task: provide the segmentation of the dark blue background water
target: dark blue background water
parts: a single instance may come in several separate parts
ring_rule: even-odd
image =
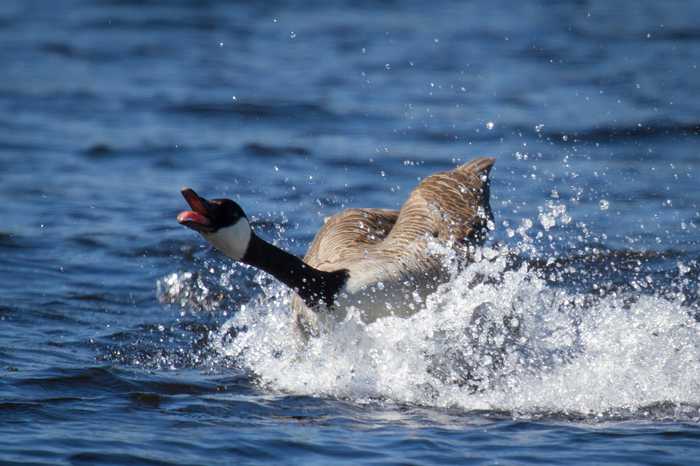
[[[698,306],[700,119],[700,3],[692,1],[366,2],[84,1],[2,1],[0,10],[0,463],[9,464],[449,463],[621,463],[690,464],[700,452],[700,367],[697,323]],[[260,234],[302,255],[324,217],[346,206],[398,207],[419,178],[479,155],[497,156],[491,192],[497,227],[491,243],[519,246],[529,221],[535,251],[523,251],[521,259],[546,277],[553,262],[572,267],[570,276],[547,285],[594,300],[619,293],[648,304],[638,308],[652,316],[661,302],[691,319],[676,354],[692,354],[676,375],[688,383],[666,397],[646,394],[665,391],[655,372],[629,380],[632,403],[604,404],[584,386],[574,390],[584,408],[571,410],[563,396],[540,408],[534,403],[438,406],[382,395],[287,390],[267,383],[246,363],[224,355],[212,338],[239,307],[266,290],[252,271],[233,267],[174,221],[184,204],[178,189],[186,184],[209,196],[235,197],[255,220]],[[546,217],[554,205],[564,205],[571,222],[559,222],[551,239]],[[640,349],[635,368],[668,356],[649,345]],[[215,277],[230,273],[234,284],[222,288]],[[595,384],[595,371],[580,377]]]

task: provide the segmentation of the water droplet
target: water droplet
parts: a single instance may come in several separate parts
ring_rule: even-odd
[[[224,43],[223,42],[219,42],[219,47],[223,47],[224,45]]]
[[[541,224],[545,230],[545,231],[549,231],[548,230],[556,225],[556,219],[555,215],[548,214],[544,213],[540,213],[538,217]]]
[[[521,228],[525,231],[529,230],[533,225],[533,221],[532,220],[528,218],[524,218],[521,222]]]
[[[493,130],[495,126],[494,122],[492,121],[488,121],[486,124],[486,128],[489,130]]]
[[[296,37],[296,33],[293,31],[291,31],[290,34],[290,39],[295,39]]]
[[[609,201],[605,199],[601,199],[599,202],[599,208],[604,211],[609,209]]]

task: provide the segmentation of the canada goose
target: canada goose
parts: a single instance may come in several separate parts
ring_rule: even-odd
[[[244,212],[238,204],[229,199],[206,200],[187,187],[181,192],[192,210],[181,212],[177,218],[178,222],[198,232],[216,248],[229,257],[260,269],[272,275],[295,292],[291,305],[299,327],[305,335],[316,334],[326,323],[341,319],[352,307],[358,311],[363,321],[368,323],[387,315],[409,315],[416,310],[415,301],[420,301],[449,277],[439,257],[429,251],[430,238],[449,244],[465,258],[469,257],[469,246],[482,244],[487,223],[493,218],[489,203],[489,171],[495,162],[495,158],[479,158],[449,171],[434,174],[424,179],[412,192],[399,211],[385,209],[351,208],[329,217],[316,235],[303,260],[263,240],[253,232]]]

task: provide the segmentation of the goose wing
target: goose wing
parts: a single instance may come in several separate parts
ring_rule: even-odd
[[[325,270],[335,270],[334,264],[340,264],[361,259],[368,250],[385,239],[392,229],[399,215],[399,211],[386,209],[358,208],[351,208],[338,213],[326,219],[323,226],[316,235],[303,261],[311,266]]]
[[[402,207],[393,229],[383,243],[382,249],[393,251],[402,251],[413,250],[414,254],[423,255],[424,248],[422,239],[431,236],[443,241],[455,241],[462,244],[480,244],[483,240],[483,233],[492,217],[489,201],[489,172],[495,162],[494,158],[483,157],[473,160],[450,171],[436,173],[424,179],[412,192]]]
[[[327,219],[315,237],[304,259],[307,264],[328,271],[346,268],[366,267],[368,260],[383,266],[392,263],[401,275],[410,275],[417,269],[429,269],[434,265],[428,256],[425,238],[432,237],[444,242],[454,241],[458,244],[480,244],[483,240],[483,233],[492,217],[489,201],[489,172],[495,162],[494,158],[482,157],[451,170],[434,174],[426,178],[413,190],[400,211],[384,209],[355,208],[345,210]]]

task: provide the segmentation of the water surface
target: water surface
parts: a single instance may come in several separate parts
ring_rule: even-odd
[[[541,463],[688,464],[697,458],[700,417],[699,237],[700,33],[696,2],[440,2],[429,7],[420,2],[178,2],[84,1],[40,2],[11,0],[0,3],[0,213],[0,461],[4,464],[463,463]],[[287,293],[269,277],[226,260],[174,221],[184,204],[178,189],[185,184],[210,197],[230,196],[244,207],[261,236],[302,255],[325,217],[346,207],[398,207],[421,178],[481,155],[497,156],[491,187],[495,226],[478,263],[459,271],[409,319],[385,319],[367,327],[352,318],[302,349],[293,343]],[[489,337],[477,342],[466,337],[473,310],[485,307],[492,318]],[[503,316],[518,320],[519,338],[504,338]]]

